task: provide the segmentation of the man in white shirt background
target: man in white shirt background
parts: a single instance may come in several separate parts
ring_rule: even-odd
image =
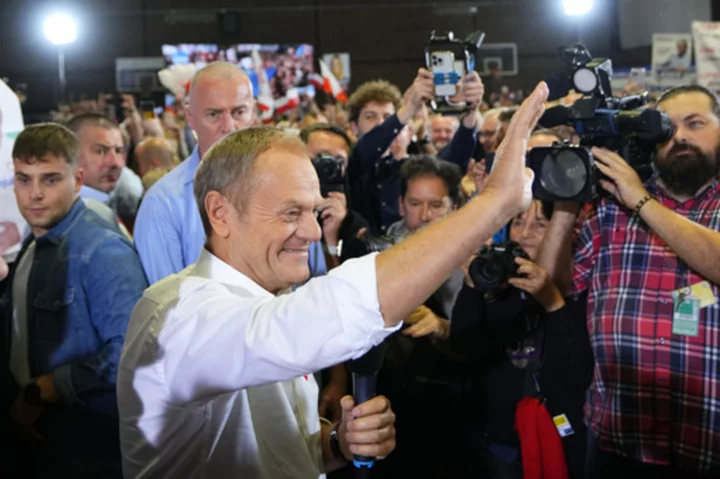
[[[358,358],[399,328],[401,322],[475,252],[491,235],[530,204],[532,175],[525,172],[524,159],[528,135],[542,112],[548,88],[542,83],[523,105],[510,126],[485,190],[461,209],[412,236],[396,247],[346,263],[322,277],[314,278],[289,294],[277,294],[309,278],[308,258],[310,245],[321,238],[315,210],[322,202],[318,178],[299,138],[264,126],[228,134],[207,152],[195,176],[194,191],[207,241],[196,264],[149,287],[133,313],[120,363],[118,394],[124,476],[129,479],[140,477],[221,477],[315,478],[344,465],[354,454],[382,458],[394,449],[394,415],[387,400],[381,396],[356,406],[351,397],[342,398],[343,418],[337,424],[321,423],[317,410],[318,390],[311,373],[346,360]]]

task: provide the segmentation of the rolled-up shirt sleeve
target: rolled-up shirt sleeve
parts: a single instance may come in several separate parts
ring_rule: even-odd
[[[159,346],[163,352],[163,372],[173,400],[182,403],[209,396],[274,382],[289,380],[361,356],[398,328],[386,328],[379,307],[375,254],[345,263],[322,277],[312,279],[293,292],[282,296],[257,295],[243,288],[235,289],[220,283],[188,277],[182,284],[180,300],[172,311],[159,337]]]

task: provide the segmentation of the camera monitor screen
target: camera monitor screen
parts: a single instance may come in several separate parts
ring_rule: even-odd
[[[249,77],[253,85],[253,90],[256,96],[259,90],[257,75],[253,65],[252,52],[256,49],[264,65],[266,75],[274,98],[283,98],[289,89],[297,88],[299,94],[306,93],[313,96],[315,92],[314,88],[310,82],[310,76],[314,71],[314,51],[313,46],[306,44],[236,44],[225,48],[221,48],[213,44],[179,44],[177,45],[163,45],[162,50],[166,65],[194,63],[199,69],[214,61],[227,61],[237,64]]]
[[[313,87],[310,83],[310,76],[314,71],[314,50],[312,46],[307,44],[292,45],[282,44],[237,44],[225,50],[224,55],[227,60],[237,64],[248,74],[253,84],[255,93],[259,90],[256,72],[253,65],[252,52],[256,49],[262,61],[269,84],[274,98],[283,98],[289,89],[297,88],[299,94],[307,93],[313,96],[315,92]]]
[[[195,64],[199,69],[214,61],[222,60],[218,46],[213,44],[181,44],[177,45],[162,45],[162,54],[165,60],[166,66],[178,64]]]

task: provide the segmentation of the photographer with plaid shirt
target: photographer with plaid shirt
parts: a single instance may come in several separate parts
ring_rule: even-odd
[[[600,183],[612,196],[597,199],[582,212],[582,221],[576,222],[577,205],[557,203],[539,260],[562,286],[576,294],[588,291],[588,329],[596,361],[594,376],[586,401],[586,421],[591,429],[588,478],[627,478],[649,473],[656,478],[720,477],[720,307],[717,303],[720,268],[720,107],[715,94],[699,86],[683,86],[668,91],[659,99],[657,109],[666,112],[677,130],[671,140],[656,147],[655,173],[645,184],[623,158],[608,150],[593,148],[596,164],[606,179]],[[574,248],[571,235],[577,223]]]

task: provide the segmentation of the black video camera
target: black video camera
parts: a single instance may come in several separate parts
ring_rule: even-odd
[[[471,34],[464,40],[455,39],[452,30],[440,35],[433,30],[425,49],[425,59],[426,67],[434,75],[435,93],[436,99],[430,104],[433,110],[445,113],[455,113],[463,111],[465,107],[464,102],[454,103],[451,98],[458,94],[458,86],[465,74],[474,70],[475,56],[484,39],[485,34],[479,30]]]
[[[619,98],[611,96],[612,62],[608,59],[594,59],[583,45],[577,44],[561,50],[561,56],[572,67],[570,75],[555,74],[548,81],[552,99],[565,96],[571,87],[585,96],[569,107],[560,105],[547,110],[539,121],[540,125],[547,128],[563,125],[572,125],[581,140],[579,147],[565,143],[547,147],[534,148],[528,153],[527,164],[536,174],[532,192],[535,198],[544,201],[570,201],[585,202],[595,197],[600,176],[589,147],[602,147],[617,152],[636,170],[643,181],[652,176],[655,145],[671,140],[674,133],[674,127],[665,113],[652,109],[643,109],[648,102],[647,93]]]
[[[321,193],[323,197],[327,197],[329,192],[339,192],[344,193],[344,173],[345,165],[343,159],[326,153],[321,153],[312,158],[312,162],[319,178]]]
[[[519,257],[530,260],[527,254],[517,242],[507,241],[502,243],[489,245],[483,247],[469,265],[469,274],[473,282],[475,289],[482,292],[491,293],[501,288],[507,283],[508,279],[515,277],[520,277],[517,272],[519,266],[514,260]]]

